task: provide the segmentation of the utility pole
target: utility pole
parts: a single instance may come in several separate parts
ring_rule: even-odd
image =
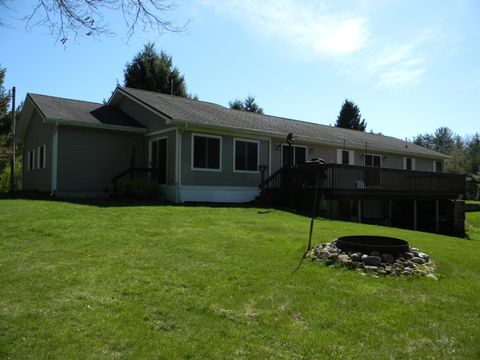
[[[12,130],[11,128],[12,136],[12,150],[11,163],[10,186],[10,190],[12,193],[15,189],[15,172],[16,150],[15,138],[16,116],[16,106],[15,102],[16,96],[16,89],[14,86],[12,89]]]

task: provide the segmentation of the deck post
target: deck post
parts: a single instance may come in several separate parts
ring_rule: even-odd
[[[388,226],[392,226],[392,201],[390,198],[388,201]]]
[[[435,232],[438,233],[439,233],[439,201],[437,198],[435,201]]]
[[[418,200],[414,199],[413,206],[413,222],[414,220],[413,226],[413,228],[416,232],[417,228],[417,201]]]
[[[362,221],[362,200],[358,200],[358,215],[357,213],[358,217],[358,222],[361,223]]]

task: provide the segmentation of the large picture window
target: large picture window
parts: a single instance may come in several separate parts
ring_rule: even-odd
[[[192,146],[192,169],[209,170],[221,170],[221,137],[208,135],[193,135],[192,138],[193,145]]]
[[[365,166],[374,167],[381,167],[381,158],[379,155],[365,154]]]
[[[259,145],[258,141],[250,140],[246,140],[234,139],[234,144],[235,164],[234,171],[249,171],[256,172],[258,171],[259,151]]]

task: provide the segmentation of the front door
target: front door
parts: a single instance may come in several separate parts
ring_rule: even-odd
[[[150,167],[154,170],[152,173],[152,179],[156,182],[160,184],[166,184],[167,174],[167,138],[151,141],[150,156]]]

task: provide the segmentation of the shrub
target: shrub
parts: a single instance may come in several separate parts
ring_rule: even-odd
[[[155,182],[150,179],[146,178],[136,178],[132,179],[128,179],[123,181],[118,185],[117,192],[119,196],[137,199],[157,199],[161,197],[161,193],[159,185]]]

